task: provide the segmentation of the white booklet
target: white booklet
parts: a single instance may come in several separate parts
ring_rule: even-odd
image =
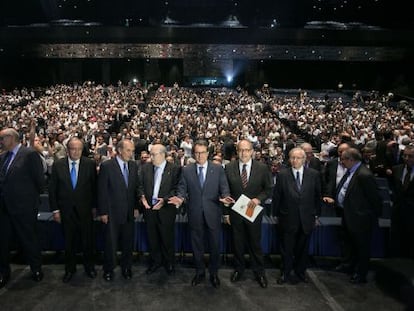
[[[247,210],[247,206],[251,199],[246,196],[242,194],[232,207],[232,211],[233,210],[248,220],[252,222],[254,222],[259,213],[263,210],[263,206],[258,205],[254,208],[253,215],[250,217],[246,214]]]

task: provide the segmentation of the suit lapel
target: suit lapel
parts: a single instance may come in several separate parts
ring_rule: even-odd
[[[65,181],[67,184],[68,188],[73,189],[71,181],[69,166],[68,157],[66,157],[64,162],[61,168],[63,170],[63,174]],[[79,177],[78,178],[79,180]]]
[[[18,163],[18,162],[21,157],[21,151],[24,149],[21,149],[25,147],[21,146],[15,156],[13,160],[9,165],[9,167],[7,171],[5,176],[7,176],[12,172],[14,168],[16,163]]]
[[[242,181],[239,167],[239,161],[235,161],[234,163],[235,165],[233,167],[233,173],[236,177],[236,180],[238,184],[238,187],[241,189],[243,189]]]
[[[160,193],[162,188],[163,190],[163,186],[167,181],[171,173],[171,164],[167,162],[165,166],[164,170],[161,177],[160,189],[159,191]]]
[[[356,178],[360,172],[360,171],[363,166],[362,162],[361,164],[358,168],[354,173],[352,176],[352,177],[348,185],[345,196],[344,200],[347,197],[350,191],[354,185],[355,183]]]

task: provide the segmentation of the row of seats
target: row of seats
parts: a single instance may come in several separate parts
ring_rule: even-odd
[[[318,256],[328,256],[339,257],[340,253],[339,242],[337,232],[341,222],[340,218],[334,217],[321,217],[321,226],[317,227],[312,233],[310,247],[309,251],[311,255]],[[64,239],[61,225],[52,221],[52,214],[49,212],[42,212],[38,214],[41,243],[43,250],[53,250],[55,251],[64,249]],[[277,222],[275,217],[264,216],[262,224],[262,248],[265,254],[280,254],[280,245]],[[176,253],[192,253],[189,227],[186,215],[177,215],[175,229],[175,243]],[[389,220],[380,219],[379,225],[374,231],[371,253],[372,257],[386,257],[388,245],[389,227]],[[146,224],[141,214],[135,224],[135,251],[140,252],[147,252],[148,248]],[[223,223],[221,246],[221,252],[224,254],[232,254],[232,248],[231,227]],[[102,223],[95,221],[96,245],[98,251],[103,250],[103,236]],[[205,248],[208,249],[207,243]]]

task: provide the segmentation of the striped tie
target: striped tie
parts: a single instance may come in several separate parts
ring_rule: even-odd
[[[248,181],[247,176],[246,164],[243,164],[242,172],[241,174],[242,184],[243,188],[246,188],[247,186]]]

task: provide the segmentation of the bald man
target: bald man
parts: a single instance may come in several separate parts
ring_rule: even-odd
[[[144,208],[143,212],[147,227],[151,263],[145,273],[150,274],[155,272],[159,267],[164,266],[168,274],[173,274],[175,270],[174,265],[175,250],[174,245],[175,239],[174,228],[177,209],[174,204],[168,204],[168,199],[176,194],[177,186],[179,179],[180,168],[172,163],[166,162],[167,148],[159,143],[152,146],[150,154],[151,158],[151,162],[143,165],[141,171],[139,187],[139,195]]]
[[[13,231],[15,233],[26,256],[30,266],[32,274],[32,279],[37,282],[43,280],[43,274],[41,268],[41,251],[39,243],[37,228],[37,217],[40,199],[39,198],[45,182],[43,171],[43,167],[38,153],[33,149],[22,146],[19,139],[19,135],[17,131],[11,128],[5,128],[0,133],[0,147],[4,152],[0,158],[0,288],[5,286],[9,280],[11,272],[9,261],[9,245]]]

